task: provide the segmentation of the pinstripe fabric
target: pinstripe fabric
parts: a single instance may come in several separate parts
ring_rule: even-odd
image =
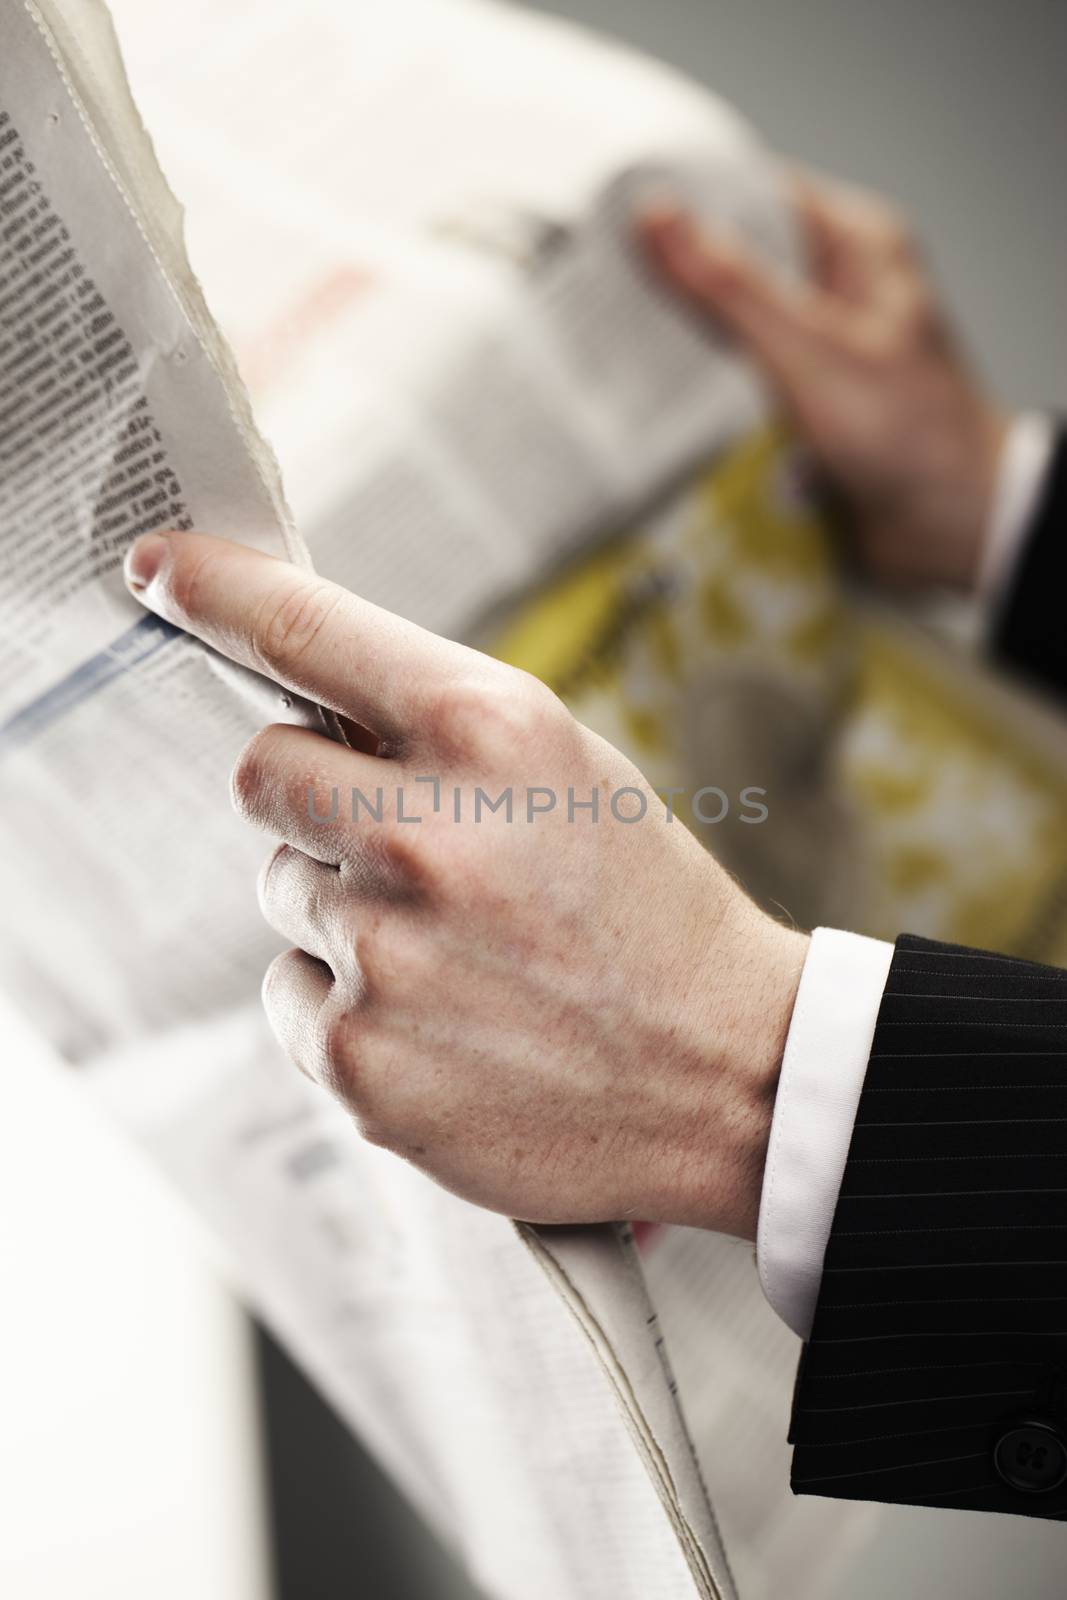
[[[1067,1518],[1067,1484],[1043,1494],[1025,1494],[1002,1483],[993,1465],[993,1447],[1019,1415],[1042,1417],[1067,1431],[1067,972],[906,936],[899,939],[880,1012],[825,1261],[815,1319],[798,1376],[793,1418],[793,1486],[796,1492]]]

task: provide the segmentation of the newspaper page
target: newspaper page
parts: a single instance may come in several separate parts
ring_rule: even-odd
[[[632,205],[669,187],[786,268],[799,254],[774,163],[734,111],[657,64],[568,25],[484,0],[398,0],[386,8],[335,0],[189,0],[179,35],[160,23],[159,0],[117,0],[114,9],[135,89],[168,172],[187,205],[190,256],[249,383],[258,419],[282,459],[289,498],[321,572],[436,630],[461,634],[588,541],[617,533],[622,517],[763,417],[762,399],[748,367],[689,317],[645,269],[630,238]],[[285,108],[315,102],[296,136]]]
[[[258,923],[249,887],[262,845],[225,814],[225,777],[234,752],[262,721],[317,714],[136,613],[117,576],[123,546],[138,530],[159,524],[213,526],[277,552],[300,556],[273,470],[180,251],[174,213],[127,98],[102,6],[5,0],[0,86],[2,468],[6,690],[2,730],[4,926],[0,933],[2,979],[70,1062],[78,1063],[192,1195],[229,1244],[247,1288],[495,1595],[729,1595],[732,1582],[659,1352],[633,1259],[612,1235],[520,1241],[508,1224],[441,1194],[413,1171],[360,1145],[345,1119],[280,1061],[252,1000],[276,942]],[[589,263],[577,249],[575,275],[549,273],[536,315],[539,351],[575,347],[574,297]],[[590,418],[640,431],[641,394],[612,383],[626,405],[605,420],[587,383]],[[565,520],[548,518],[540,559],[559,548]],[[572,518],[570,536],[585,537],[593,519]],[[618,495],[653,489],[633,479]]]

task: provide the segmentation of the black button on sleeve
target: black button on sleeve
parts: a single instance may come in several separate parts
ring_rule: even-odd
[[[1051,1424],[1036,1419],[1021,1422],[1003,1433],[998,1440],[993,1451],[994,1466],[1001,1479],[1011,1488],[1027,1494],[1045,1494],[1057,1488],[1067,1479],[1067,1443],[1059,1431]]]

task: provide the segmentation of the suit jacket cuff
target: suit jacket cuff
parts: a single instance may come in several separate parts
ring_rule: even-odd
[[[798,1376],[792,1423],[794,1489],[803,1493],[1063,1518],[1067,1515],[1067,1081],[1067,972],[906,935],[899,940],[883,999],[826,1253],[816,1313]]]

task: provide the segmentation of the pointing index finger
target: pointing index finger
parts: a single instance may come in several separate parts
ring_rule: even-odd
[[[236,662],[271,677],[279,683],[386,736],[417,735],[420,709],[428,689],[454,673],[464,650],[310,572],[228,540],[195,533],[157,533],[137,539],[126,555],[126,583],[143,604]]]

